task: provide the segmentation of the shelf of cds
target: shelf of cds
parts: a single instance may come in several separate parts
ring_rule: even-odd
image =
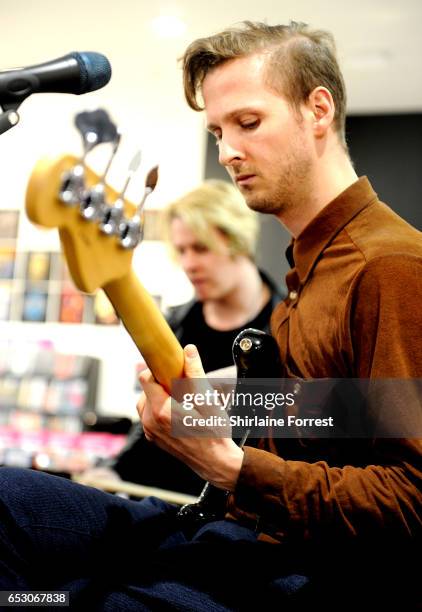
[[[80,471],[96,463],[99,459],[109,457],[117,453],[125,442],[125,436],[98,432],[86,431],[86,423],[91,421],[96,411],[99,365],[99,360],[88,356],[61,354],[35,343],[26,343],[1,340],[0,345],[0,464],[45,469],[50,471],[71,473]]]
[[[18,211],[0,211],[0,320],[41,322],[84,323],[114,325],[119,323],[118,317],[103,291],[98,291],[94,296],[81,294],[74,286],[70,278],[65,261],[59,252],[39,251],[25,251],[17,248]]]
[[[54,325],[40,325],[38,340],[26,339],[25,329],[28,323],[118,325],[120,321],[102,290],[94,296],[83,294],[74,288],[61,253],[54,251],[24,250],[19,239],[19,210],[0,210],[0,319],[5,327],[0,338],[0,464],[48,470],[53,472],[72,473],[83,470],[102,458],[116,454],[125,442],[126,436],[88,430],[87,424],[97,412],[98,383],[101,360],[94,356],[61,353],[53,349],[54,343],[49,338]],[[83,325],[78,325],[78,333],[82,333]]]

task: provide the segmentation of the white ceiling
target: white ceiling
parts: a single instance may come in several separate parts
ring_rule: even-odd
[[[121,87],[132,87],[134,79],[140,87],[147,87],[156,96],[170,96],[172,86],[181,83],[174,59],[191,39],[212,33],[228,25],[245,19],[265,20],[269,23],[282,23],[292,19],[304,21],[314,26],[328,29],[334,33],[349,92],[349,106],[352,111],[422,110],[422,82],[420,65],[422,56],[422,0],[416,0],[292,0],[215,0],[205,2],[200,0],[112,0],[75,0],[65,3],[54,0],[14,0],[10,2],[0,0],[2,32],[0,39],[0,63],[4,68],[49,59],[52,54],[76,50],[101,50],[110,57],[114,70],[113,80]],[[182,36],[172,39],[159,39],[151,28],[151,19],[161,15],[175,15],[186,23],[186,31]]]

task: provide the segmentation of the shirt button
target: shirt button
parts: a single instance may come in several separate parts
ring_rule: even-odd
[[[289,299],[292,300],[296,300],[298,296],[298,292],[293,290],[289,292]]]

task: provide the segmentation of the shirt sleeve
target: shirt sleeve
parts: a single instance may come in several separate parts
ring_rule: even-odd
[[[243,463],[235,491],[228,503],[230,514],[240,519],[246,514],[260,524],[263,531],[274,536],[279,540],[286,538],[313,539],[363,537],[367,539],[388,532],[389,536],[407,540],[422,532],[422,444],[420,439],[380,438],[364,441],[365,451],[360,457],[358,452],[350,454],[355,459],[340,466],[332,466],[324,455],[315,453],[315,461],[287,460],[265,450],[245,447]],[[352,376],[362,378],[422,378],[421,342],[422,338],[422,267],[420,258],[389,256],[379,258],[367,264],[355,280],[346,308],[354,372]],[[347,440],[358,448],[363,445],[361,440]],[[418,415],[421,410],[419,397]]]

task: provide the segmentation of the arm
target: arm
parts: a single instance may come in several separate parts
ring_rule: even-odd
[[[317,440],[312,460],[287,460],[263,450],[245,448],[243,464],[231,503],[231,513],[240,518],[246,512],[271,526],[271,530],[279,539],[285,535],[304,540],[331,537],[377,537],[387,529],[390,538],[412,538],[420,531],[422,526],[422,474],[421,441],[417,439],[337,440],[335,441]],[[352,370],[351,376],[372,378],[395,377],[422,377],[422,268],[419,260],[408,257],[383,257],[367,265],[356,280],[351,290],[346,312],[347,317]],[[302,449],[309,454],[313,447],[306,446]],[[281,455],[286,441],[280,441]],[[334,445],[340,454],[332,453]],[[276,452],[275,442],[270,450]]]
[[[242,462],[243,452],[233,441],[230,437],[213,437],[192,436],[177,438],[173,437],[171,431],[171,398],[162,387],[155,382],[150,371],[141,372],[140,379],[144,392],[138,404],[138,410],[147,439],[154,442],[162,449],[181,460],[203,478],[221,489],[234,490]],[[185,363],[185,375],[187,379],[201,379],[198,381],[192,380],[192,389],[194,390],[204,384],[205,374],[196,347],[189,345],[184,349]]]

